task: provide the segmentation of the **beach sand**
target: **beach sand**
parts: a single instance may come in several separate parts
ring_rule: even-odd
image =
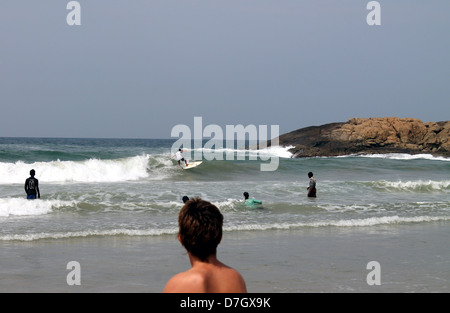
[[[321,228],[307,228],[295,230],[249,231],[226,232],[217,254],[220,260],[241,272],[246,281],[250,293],[337,292],[448,292],[450,284],[450,252],[448,241],[450,230],[448,221],[417,224],[346,228],[333,227]],[[158,293],[162,291],[167,281],[178,272],[187,270],[190,265],[186,254],[174,235],[158,236],[125,236],[105,237],[99,236],[54,240],[40,240],[29,242],[9,241],[0,242],[0,292],[62,292],[66,293],[89,292],[141,292]],[[81,285],[69,286],[66,279],[71,271],[65,268],[70,260],[79,262],[81,269]],[[380,265],[380,285],[368,286],[366,279],[371,270],[366,269],[369,261],[377,261]]]

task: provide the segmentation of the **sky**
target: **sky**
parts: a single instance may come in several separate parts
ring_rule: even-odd
[[[225,125],[279,125],[281,134],[304,127],[335,122],[344,122],[351,118],[385,117],[390,116],[419,118],[424,122],[450,120],[450,0],[380,0],[381,25],[368,26],[367,0],[79,0],[81,25],[70,26],[67,22],[69,0],[16,0],[0,2],[0,137],[137,138],[171,138],[171,129],[180,123],[193,128],[194,117],[202,117],[204,126],[215,123],[225,129]]]

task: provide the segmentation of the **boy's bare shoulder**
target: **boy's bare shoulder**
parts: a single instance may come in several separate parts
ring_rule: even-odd
[[[247,290],[245,281],[242,275],[236,270],[228,267],[228,268],[225,274],[222,279],[223,283],[222,287],[225,288],[219,292],[231,293],[247,293]]]
[[[204,284],[204,277],[198,273],[192,272],[189,269],[188,271],[180,273],[171,278],[166,285],[165,290],[164,288],[164,293],[183,293],[190,292],[188,293],[202,292],[206,292],[201,288]]]

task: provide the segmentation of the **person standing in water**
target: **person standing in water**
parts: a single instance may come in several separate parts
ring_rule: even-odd
[[[38,179],[35,178],[35,171],[33,168],[30,172],[30,177],[25,181],[25,185],[24,187],[27,194],[27,199],[32,200],[36,199],[36,196],[39,200],[40,199],[40,195],[39,184]]]
[[[309,187],[307,188],[308,192],[308,197],[316,197],[316,181],[314,177],[312,172],[310,172],[309,171],[308,176],[310,180],[309,183]]]

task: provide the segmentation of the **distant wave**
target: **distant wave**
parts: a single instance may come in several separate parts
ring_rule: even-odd
[[[450,191],[450,180],[440,181],[433,181],[429,180],[427,181],[417,180],[419,181],[397,181],[393,182],[389,181],[378,181],[369,183],[377,189],[383,189],[389,191],[389,190],[396,191],[422,192],[441,191],[447,190]]]
[[[268,156],[273,156],[283,158],[292,158],[293,155],[289,150],[293,148],[295,146],[280,147],[282,146],[272,146],[265,149],[255,150],[262,155],[266,154]]]
[[[193,149],[192,152],[200,152],[205,155],[210,153],[214,155],[219,155],[225,159],[224,155],[231,154],[235,157],[248,158],[259,158],[257,157],[264,158],[276,157],[283,158],[291,158],[293,154],[289,151],[293,146],[284,147],[278,146],[273,146],[262,149],[237,149],[223,148],[211,149],[207,148]]]
[[[355,157],[371,158],[380,159],[405,160],[416,160],[421,159],[435,161],[441,161],[450,162],[450,158],[444,157],[437,157],[430,154],[413,154],[393,153],[390,153],[386,154],[354,154],[343,156],[339,156],[336,158]]]

